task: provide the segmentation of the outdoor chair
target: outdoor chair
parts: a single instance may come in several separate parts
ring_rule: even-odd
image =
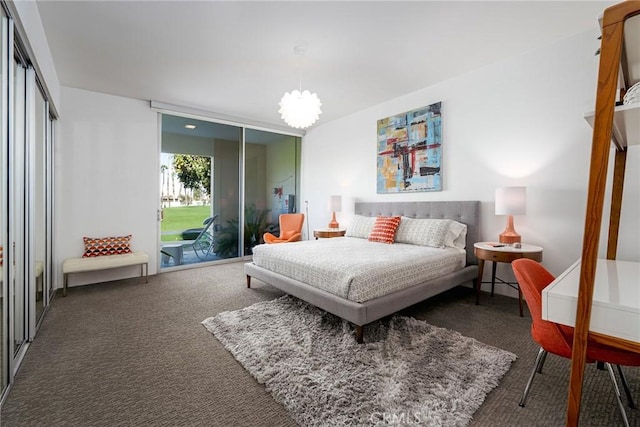
[[[215,240],[215,227],[214,223],[219,215],[215,215],[207,218],[203,222],[204,226],[197,236],[193,241],[183,243],[183,249],[189,250],[193,250],[197,257],[202,260],[206,259],[213,251]]]

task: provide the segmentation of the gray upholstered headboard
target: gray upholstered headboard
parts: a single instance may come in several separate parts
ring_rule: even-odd
[[[449,218],[467,225],[466,249],[467,257],[467,264],[477,264],[477,260],[474,254],[473,243],[480,241],[480,201],[433,201],[431,202],[355,202],[355,214],[366,216],[375,216],[379,215],[390,216],[404,216],[412,218],[431,218],[440,219]]]

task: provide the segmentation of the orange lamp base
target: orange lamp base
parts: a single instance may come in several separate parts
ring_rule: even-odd
[[[336,215],[335,212],[333,212],[331,221],[330,222],[328,225],[328,228],[336,229],[339,228],[339,224],[336,219]]]
[[[499,242],[501,243],[508,244],[521,243],[521,235],[517,233],[514,227],[513,220],[513,216],[509,215],[507,218],[507,224],[505,229],[499,236]]]

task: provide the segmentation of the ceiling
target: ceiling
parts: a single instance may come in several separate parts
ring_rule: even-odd
[[[37,3],[60,82],[66,86],[145,100],[152,100],[280,127],[284,125],[277,112],[278,103],[284,92],[302,87],[318,94],[323,104],[319,125],[382,102],[460,75],[500,60],[594,28],[603,9],[614,2],[574,1],[496,1],[352,2],[188,1],[68,1],[42,0]],[[306,45],[306,55],[300,56],[293,54],[296,45]]]

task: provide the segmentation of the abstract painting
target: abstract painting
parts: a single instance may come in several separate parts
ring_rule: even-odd
[[[434,191],[442,191],[441,162],[442,153],[441,118],[441,101],[424,107],[378,120],[377,125],[377,194]]]

